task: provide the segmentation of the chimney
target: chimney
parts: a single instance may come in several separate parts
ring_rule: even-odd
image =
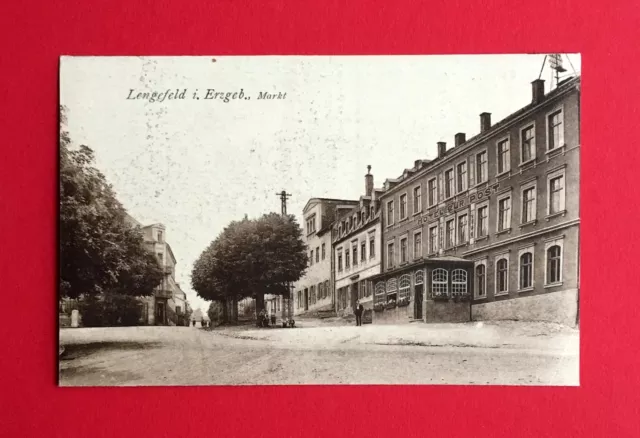
[[[464,133],[457,133],[455,136],[455,147],[457,147],[465,143],[466,139],[466,134]]]
[[[545,88],[544,87],[544,83],[545,81],[541,79],[537,79],[532,82],[532,104],[536,104],[540,102],[544,99],[544,92]]]
[[[438,147],[438,158],[440,158],[444,156],[446,152],[446,142],[439,142],[437,143]]]
[[[372,165],[368,165],[367,168],[367,173],[365,176],[365,196],[372,196],[373,188],[373,175],[370,174],[371,166]]]
[[[490,129],[491,127],[491,113],[483,112],[480,116],[480,131],[481,133],[486,131]]]
[[[419,159],[417,160],[415,160],[414,165],[415,170],[419,170],[421,166],[423,161]]]

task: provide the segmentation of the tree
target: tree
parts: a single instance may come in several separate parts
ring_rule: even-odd
[[[246,219],[231,222],[205,250],[194,264],[192,275],[192,285],[197,294],[205,299],[224,302],[235,301],[244,297],[256,297],[256,311],[260,312],[264,307],[264,293],[284,294],[288,292],[286,285],[299,279],[304,273],[308,260],[305,243],[301,239],[302,231],[293,216],[284,216],[272,213],[255,220]],[[223,321],[228,321],[228,309],[223,305]]]
[[[120,295],[142,296],[152,294],[154,289],[162,280],[164,274],[155,257],[146,250],[140,230],[132,228],[126,221],[126,212],[102,173],[94,167],[94,152],[88,147],[83,145],[76,149],[72,148],[68,133],[64,128],[66,120],[65,110],[61,106],[60,159],[60,292],[62,296],[73,298],[110,292]]]

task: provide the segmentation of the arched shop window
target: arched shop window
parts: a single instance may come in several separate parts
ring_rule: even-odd
[[[454,296],[467,295],[467,271],[463,269],[456,269],[452,271],[452,295]]]
[[[432,293],[434,297],[448,296],[448,271],[439,267],[432,272]]]
[[[423,270],[419,270],[415,272],[415,283],[416,285],[423,284],[424,282],[424,272]]]
[[[387,281],[386,286],[387,302],[392,301],[396,301],[397,299],[397,290],[398,292],[397,283],[397,279],[393,278],[392,278]]]
[[[410,276],[405,274],[400,277],[399,283],[398,300],[405,298],[408,299],[410,295],[410,291],[411,285]]]
[[[376,303],[380,302],[381,303],[385,302],[385,297],[386,293],[385,284],[383,281],[381,281],[375,284],[374,299]]]

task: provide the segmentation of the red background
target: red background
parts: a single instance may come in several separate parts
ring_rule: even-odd
[[[637,165],[640,155],[637,140],[638,119],[637,40],[640,12],[634,1],[579,1],[509,2],[500,0],[432,2],[410,1],[324,1],[302,2],[227,0],[190,2],[183,0],[145,1],[57,1],[7,1],[0,12],[0,80],[2,139],[1,201],[3,238],[0,253],[3,291],[0,417],[2,436],[219,436],[450,436],[640,436],[639,419],[638,324],[639,285],[634,247],[640,237],[634,212],[638,211]],[[55,291],[58,56],[65,55],[416,54],[445,53],[499,53],[506,52],[582,52],[582,210],[581,388],[426,386],[361,386],[122,388],[81,389],[57,388]]]

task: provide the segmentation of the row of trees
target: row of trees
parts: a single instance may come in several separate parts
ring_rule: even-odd
[[[239,299],[253,297],[256,301],[256,312],[260,312],[264,307],[264,294],[289,296],[288,284],[299,280],[304,273],[308,262],[307,249],[301,237],[302,231],[293,215],[286,216],[270,213],[256,219],[245,219],[231,222],[205,250],[195,262],[192,273],[192,287],[200,297],[219,303],[223,322],[229,322],[229,304],[236,306]]]
[[[60,159],[60,178],[59,185],[60,207],[60,279],[59,289],[61,298],[95,297],[94,302],[103,303],[104,313],[113,312],[114,306],[120,304],[124,314],[119,323],[126,324],[133,318],[130,314],[131,301],[121,297],[130,297],[151,295],[155,287],[161,283],[164,274],[155,256],[145,249],[141,231],[127,223],[125,209],[117,199],[111,186],[101,172],[94,167],[94,152],[85,145],[73,149],[67,130],[65,109],[61,106]]]

